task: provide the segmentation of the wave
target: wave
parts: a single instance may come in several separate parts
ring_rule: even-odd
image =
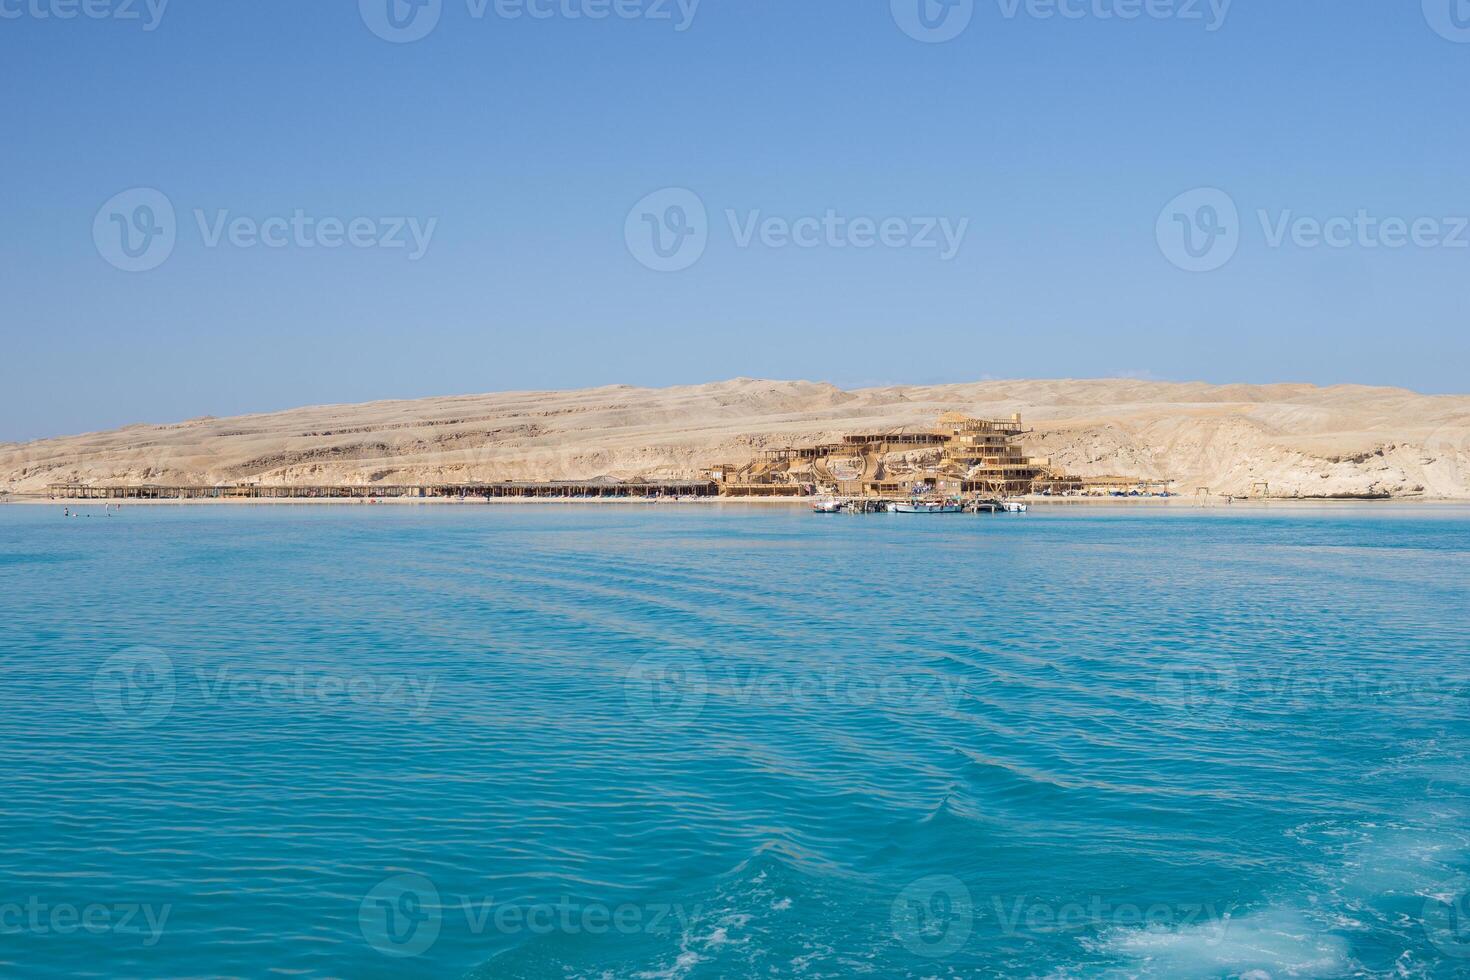
[[[680,888],[649,896],[642,907],[669,906],[664,921],[669,928],[598,937],[558,934],[535,937],[488,960],[471,976],[482,979],[555,975],[570,977],[632,977],[641,980],[678,980],[696,970],[713,975],[797,975],[809,973],[849,972],[875,960],[890,940],[878,915],[853,914],[857,910],[876,908],[871,897],[882,891],[870,880],[786,839],[770,839],[759,844],[731,868]],[[864,941],[854,942],[854,925],[867,934]]]
[[[1300,911],[1291,909],[1268,909],[1250,915],[1173,928],[1151,927],[1117,927],[1105,930],[1097,938],[1084,941],[1085,946],[1098,954],[1126,961],[1104,975],[1122,977],[1214,978],[1225,976],[1251,980],[1269,980],[1280,977],[1304,978],[1341,976],[1353,967],[1347,940],[1326,932]]]

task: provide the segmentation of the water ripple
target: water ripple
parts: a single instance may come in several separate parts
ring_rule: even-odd
[[[903,976],[1453,976],[1470,960],[1455,918],[1470,889],[1470,670],[1464,667],[1470,522],[1460,511],[1049,512],[1012,520],[823,520],[778,508],[134,508],[78,529],[42,508],[0,509],[0,763],[0,972],[38,976],[540,977]]]

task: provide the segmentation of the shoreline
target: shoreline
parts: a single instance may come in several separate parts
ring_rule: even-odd
[[[128,499],[124,500],[52,498],[41,495],[0,494],[0,505],[69,507],[74,510],[127,507],[242,507],[304,506],[365,507],[386,505],[443,507],[488,506],[706,506],[809,507],[818,497],[785,497],[593,498],[417,498],[403,497],[355,498],[216,498]],[[1012,498],[1038,509],[1107,506],[1180,507],[1196,509],[1212,509],[1233,507],[1312,506],[1376,507],[1402,505],[1433,507],[1470,505],[1470,498],[1409,496],[1380,498],[1349,497],[1281,498],[1241,498],[1213,497],[1203,500],[1192,497],[1027,497]]]

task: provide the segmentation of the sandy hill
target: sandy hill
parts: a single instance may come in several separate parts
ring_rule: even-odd
[[[0,447],[0,489],[35,493],[57,482],[195,484],[248,482],[322,484],[453,482],[473,480],[688,476],[715,462],[744,462],[764,448],[835,440],[850,432],[931,427],[940,412],[954,410],[986,418],[1019,412],[1033,429],[1026,446],[1068,472],[1084,475],[1113,474],[1175,480],[1185,493],[1204,485],[1220,493],[1244,494],[1257,481],[1269,481],[1273,492],[1313,496],[1380,493],[1470,498],[1470,396],[1425,396],[1402,389],[1294,384],[1219,386],[1122,380],[1011,381],[844,390],[824,383],[738,379],[721,383],[656,389],[617,386],[571,391],[514,392],[305,408],[225,419],[206,418],[168,425],[134,425],[111,431]]]

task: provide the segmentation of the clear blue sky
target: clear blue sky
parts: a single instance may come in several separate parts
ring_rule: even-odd
[[[418,42],[392,44],[369,29],[374,0],[171,2],[152,31],[146,0],[135,0],[139,20],[54,17],[82,0],[0,0],[0,119],[4,233],[0,237],[0,440],[320,403],[611,383],[667,385],[745,376],[818,379],[848,385],[1022,377],[1146,376],[1177,380],[1354,382],[1463,393],[1470,350],[1470,247],[1273,244],[1257,216],[1431,218],[1445,238],[1470,210],[1470,43],[1447,11],[1437,32],[1418,1],[1236,0],[1216,30],[1208,0],[1195,18],[1109,16],[1130,0],[1069,0],[1078,17],[1041,17],[1010,0],[977,0],[967,29],[944,44],[916,40],[901,30],[889,0],[703,0],[685,31],[675,0],[668,19],[566,17],[599,0],[557,0],[550,18],[475,16],[476,0],[443,0],[436,27]],[[258,222],[300,211],[312,219],[438,219],[422,258],[391,248],[211,245],[194,211]],[[926,217],[969,221],[957,255],[915,247],[743,246],[725,211],[738,217],[901,218],[915,234]],[[691,189],[708,210],[707,249],[688,269],[664,273],[644,267],[624,237],[635,202],[667,186]],[[151,272],[122,272],[102,256],[93,228],[105,201],[135,187],[160,190],[177,211],[174,250]],[[1239,210],[1236,252],[1216,271],[1184,272],[1160,245],[1161,212],[1175,196],[1199,187],[1223,189]],[[125,0],[85,0],[112,14]],[[618,0],[645,14],[656,0]]]

